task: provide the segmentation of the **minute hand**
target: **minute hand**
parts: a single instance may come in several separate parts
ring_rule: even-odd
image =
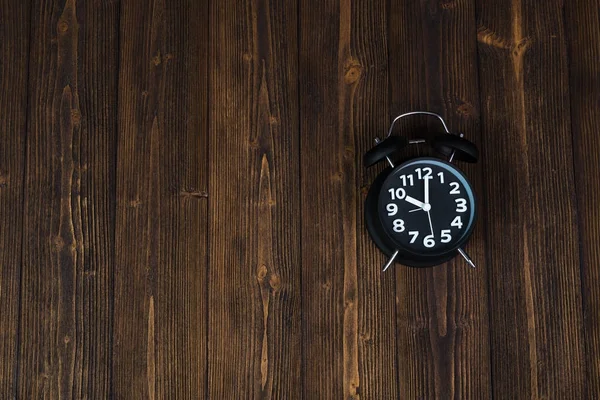
[[[425,203],[421,202],[410,196],[407,196],[403,199],[409,203],[410,203],[418,207],[423,208],[425,207]]]
[[[429,204],[429,180],[426,176],[424,179],[424,202],[425,204]]]

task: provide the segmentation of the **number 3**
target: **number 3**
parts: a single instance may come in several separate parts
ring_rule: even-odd
[[[465,199],[461,198],[457,199],[454,200],[457,204],[456,212],[462,212],[460,213],[467,211],[467,205],[466,207],[467,202]]]

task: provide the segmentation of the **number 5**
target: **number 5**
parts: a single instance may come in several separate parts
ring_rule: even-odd
[[[442,230],[441,233],[441,242],[444,243],[449,243],[452,239],[451,234],[450,236],[451,230]]]

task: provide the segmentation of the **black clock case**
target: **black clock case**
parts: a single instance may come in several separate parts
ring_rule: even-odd
[[[386,233],[381,223],[378,213],[378,197],[384,182],[389,175],[397,168],[401,167],[402,163],[393,168],[389,167],[379,173],[369,190],[365,201],[364,216],[367,230],[372,240],[379,249],[390,258],[396,250],[396,246],[393,239]],[[422,268],[437,266],[450,260],[458,255],[458,249],[465,245],[469,240],[475,225],[475,220],[466,233],[464,239],[457,243],[455,247],[440,255],[430,256],[399,252],[395,259],[395,262],[411,267]],[[439,162],[441,160],[431,157],[424,157],[434,159]],[[475,212],[477,215],[477,206]]]

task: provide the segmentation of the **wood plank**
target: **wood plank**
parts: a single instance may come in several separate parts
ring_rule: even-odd
[[[74,0],[45,2],[36,1],[32,5],[28,123],[26,164],[23,260],[20,332],[19,398],[55,398],[108,397],[110,381],[111,315],[110,311],[112,264],[114,199],[113,195],[115,136],[116,71],[118,50],[115,32],[118,18],[118,3],[85,4]]]
[[[301,117],[303,309],[304,391],[304,398],[396,398],[398,394],[395,353],[395,307],[393,274],[382,274],[383,257],[371,242],[364,225],[362,204],[375,173],[362,168],[362,154],[373,146],[375,136],[384,132],[388,125],[387,12],[386,1],[305,1],[300,2],[301,40],[300,49]]]
[[[582,274],[582,283],[584,308],[585,349],[587,364],[587,398],[600,398],[600,312],[600,245],[600,194],[600,143],[597,130],[600,125],[600,82],[598,78],[600,71],[598,63],[600,59],[600,9],[596,0],[577,0],[564,3],[565,11],[566,35],[568,40],[570,73],[571,122],[573,138],[573,153],[576,181]]]
[[[373,147],[375,136],[383,137],[389,126],[389,101],[390,95],[388,61],[388,2],[384,0],[355,0],[342,4],[340,16],[342,21],[339,37],[338,68],[338,137],[347,134],[350,141],[339,154],[348,159],[342,167],[349,175],[354,168],[356,182],[342,180],[353,185],[343,186],[342,198],[334,200],[334,207],[345,203],[353,206],[347,210],[349,216],[355,209],[355,223],[351,219],[343,220],[344,224],[355,224],[356,234],[356,264],[345,263],[344,275],[344,359],[352,364],[352,368],[346,367],[344,373],[345,395],[351,394],[364,399],[391,399],[400,397],[397,378],[395,277],[393,272],[382,273],[382,268],[387,260],[371,241],[364,222],[364,203],[370,185],[381,167],[367,169],[362,166],[363,154]],[[326,129],[321,129],[325,140],[330,139]],[[314,148],[308,147],[307,152],[315,152]]]
[[[0,26],[0,61],[0,79],[2,90],[0,94],[0,215],[2,219],[0,226],[0,361],[0,393],[12,398],[16,397],[16,380],[18,345],[19,307],[20,296],[22,223],[23,207],[23,186],[27,105],[27,82],[29,47],[30,6],[28,2],[1,1],[0,6],[0,15],[6,16]]]
[[[567,56],[563,18],[562,1],[556,0],[541,3],[532,1],[478,0],[478,36],[484,144],[482,150],[488,211],[486,215],[488,222],[487,238],[490,248],[490,331],[493,350],[492,366],[494,396],[505,398],[584,398],[586,384],[578,236],[570,125]]]
[[[301,341],[300,314],[300,228],[297,87],[297,14],[295,2],[263,0],[211,2],[210,22],[215,28],[210,37],[210,180],[209,199],[211,206],[210,224],[209,331],[209,398],[298,398],[300,394]]]
[[[357,392],[355,376],[357,365],[344,348],[349,336],[355,332],[344,330],[345,300],[352,305],[347,309],[355,316],[354,306],[356,293],[345,293],[345,286],[356,286],[356,207],[356,200],[351,191],[357,186],[353,136],[340,128],[343,105],[339,86],[345,85],[339,74],[345,70],[344,60],[339,60],[341,30],[347,28],[344,40],[348,43],[348,28],[342,25],[348,22],[341,19],[340,11],[349,6],[336,0],[316,1],[300,0],[300,92],[302,231],[302,294],[303,390],[304,398],[333,398],[340,396],[349,397]],[[350,198],[339,201],[349,191]],[[343,281],[348,275],[348,282]],[[353,73],[358,75],[356,68]]]
[[[396,266],[398,346],[398,372],[402,398],[491,398],[490,355],[488,326],[487,283],[488,270],[485,237],[486,226],[483,178],[481,163],[472,165],[457,163],[470,180],[476,193],[479,218],[472,238],[466,246],[466,250],[474,260],[478,268],[471,270],[460,256],[444,265],[422,270]],[[441,114],[451,130],[462,133],[481,148],[483,139],[480,133],[477,58],[476,44],[472,39],[476,33],[475,6],[473,1],[418,2],[399,0],[390,3],[390,80],[393,117],[405,112],[420,110],[435,112]],[[436,121],[415,118],[406,120],[398,127],[397,134],[416,138],[424,135],[443,132],[443,127]],[[430,149],[424,146],[408,151],[408,155],[438,156]]]
[[[114,398],[191,398],[206,393],[206,359],[207,211],[208,160],[207,155],[207,49],[208,15],[207,3],[190,0],[165,1],[157,0],[153,2],[124,0],[121,8],[119,98],[119,132],[117,170],[114,361]]]

